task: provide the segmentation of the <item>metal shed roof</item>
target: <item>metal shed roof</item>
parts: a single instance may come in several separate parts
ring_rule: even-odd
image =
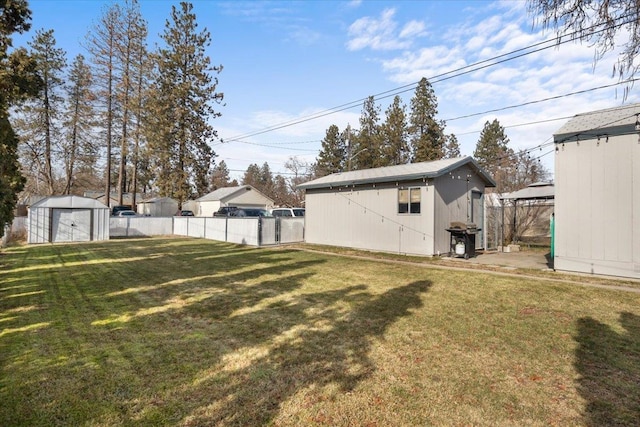
[[[581,139],[587,139],[633,133],[636,132],[635,126],[640,114],[640,104],[633,104],[614,108],[595,111],[579,114],[572,118],[554,134],[554,142],[559,143],[570,141],[575,141]]]
[[[325,188],[363,184],[377,183],[397,181],[405,181],[428,178],[434,178],[443,175],[464,165],[469,164],[485,181],[488,187],[495,187],[496,183],[477,163],[473,158],[467,156],[450,159],[444,159],[433,161],[416,163],[336,173],[298,185],[297,188],[302,189],[310,189]]]
[[[31,206],[31,209],[38,208],[68,208],[75,209],[73,208],[109,209],[106,205],[94,199],[85,197],[70,195],[63,196],[51,196],[41,200]]]
[[[549,183],[540,182],[510,193],[503,194],[499,199],[506,200],[537,200],[554,199],[555,195],[554,183]]]

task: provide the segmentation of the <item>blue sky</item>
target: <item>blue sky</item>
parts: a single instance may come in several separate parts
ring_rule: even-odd
[[[439,76],[472,64],[525,48],[553,37],[552,33],[535,27],[523,1],[317,1],[193,1],[200,27],[210,31],[213,40],[208,52],[214,64],[223,64],[218,90],[224,93],[226,106],[218,108],[223,115],[211,122],[225,142],[212,144],[219,160],[225,160],[233,176],[240,179],[249,164],[268,162],[273,172],[285,172],[284,163],[293,155],[306,162],[314,162],[327,128],[333,123],[342,130],[348,124],[357,129],[364,97],[376,95],[383,114],[395,93],[399,93],[408,107],[415,83],[425,76],[432,82],[439,105],[438,119],[446,120],[446,132],[457,134],[463,156],[472,154],[484,123],[497,118],[505,128],[514,150],[530,149],[553,172],[552,146],[537,147],[552,141],[552,134],[573,114],[639,101],[634,90],[625,101],[622,96],[624,86],[593,89],[618,83],[611,71],[617,57],[615,52],[607,55],[594,66],[594,49],[586,45],[568,43],[461,75],[443,79]],[[37,29],[53,29],[59,46],[67,51],[69,63],[77,53],[87,54],[82,45],[86,34],[111,2],[98,0],[30,0],[33,17],[31,33],[14,38],[14,45],[25,45]],[[141,0],[141,11],[149,24],[150,46],[157,42],[175,0]],[[258,133],[273,126],[279,129]],[[629,35],[620,34],[621,42]]]

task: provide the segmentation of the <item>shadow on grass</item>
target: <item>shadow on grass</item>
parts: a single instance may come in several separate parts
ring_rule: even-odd
[[[620,426],[637,426],[640,421],[640,316],[623,312],[620,317],[620,323],[625,330],[621,333],[591,318],[581,318],[578,323],[578,334],[576,339],[579,346],[576,351],[576,368],[580,375],[578,382],[578,390],[587,403],[585,410],[586,425],[593,426],[613,425]]]
[[[269,350],[236,369],[224,369],[200,382],[183,395],[184,400],[192,403],[189,415],[182,421],[189,425],[260,425],[269,424],[279,412],[282,404],[302,390],[321,389],[326,386],[335,387],[342,393],[350,392],[362,381],[368,378],[375,370],[375,366],[369,356],[373,339],[382,336],[390,325],[402,317],[410,314],[410,309],[422,306],[421,295],[429,289],[431,282],[421,281],[391,289],[384,293],[376,295],[369,293],[366,286],[352,286],[341,289],[301,297],[287,303],[278,303],[259,312],[246,315],[252,319],[229,319],[225,326],[230,334],[236,333],[233,325],[248,323],[258,327],[258,319],[276,315],[286,320],[283,330],[298,326],[297,333],[271,346]],[[335,308],[335,302],[345,303],[351,308],[345,311]]]
[[[12,279],[12,288],[0,286],[0,330],[12,330],[0,338],[0,425],[174,425],[179,423],[201,425],[260,425],[274,420],[282,403],[300,391],[331,385],[348,392],[376,369],[369,357],[372,340],[383,335],[389,326],[422,304],[421,295],[431,287],[427,281],[396,285],[381,293],[364,285],[329,283],[327,287],[309,286],[318,272],[328,275],[325,258],[290,250],[256,250],[192,240],[155,239],[92,245],[74,245],[54,247],[61,266],[17,272],[5,271],[3,277]],[[34,253],[38,261],[23,260],[22,269],[49,261],[46,251]],[[99,265],[84,265],[82,260],[97,261]],[[24,292],[32,289],[42,292],[35,294]]]

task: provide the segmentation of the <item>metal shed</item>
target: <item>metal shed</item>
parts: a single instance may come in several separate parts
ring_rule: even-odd
[[[89,198],[67,195],[69,196],[51,196],[36,203],[30,207],[28,218],[28,243],[42,243],[96,241],[109,239],[109,208],[96,200]]]
[[[640,103],[576,115],[554,134],[555,150],[555,205],[554,268],[558,270],[619,276],[640,279],[640,186]]]
[[[332,174],[297,186],[305,191],[305,240],[309,243],[348,247],[378,251],[431,256],[450,252],[450,236],[447,230],[452,222],[475,223],[479,229],[484,229],[484,197],[485,187],[495,187],[495,182],[470,156]],[[476,248],[484,247],[483,235],[476,235]]]

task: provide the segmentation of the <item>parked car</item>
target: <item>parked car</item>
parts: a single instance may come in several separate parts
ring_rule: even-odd
[[[122,217],[133,217],[137,216],[137,213],[135,211],[131,210],[122,210],[120,211],[119,211],[117,216]]]
[[[239,217],[271,217],[272,215],[265,209],[261,209],[241,208],[243,209],[238,209],[230,216]]]
[[[271,212],[272,216],[277,217],[305,217],[305,208],[274,208]]]
[[[132,206],[130,205],[117,205],[112,207],[112,215],[115,216],[119,216],[119,213],[122,211],[132,211]]]
[[[224,217],[233,216],[233,213],[238,210],[238,207],[234,206],[227,206],[223,207],[220,207],[218,211],[214,212],[213,216],[218,217]]]
[[[177,212],[176,216],[194,216],[194,215],[193,211],[189,210],[181,210]]]

